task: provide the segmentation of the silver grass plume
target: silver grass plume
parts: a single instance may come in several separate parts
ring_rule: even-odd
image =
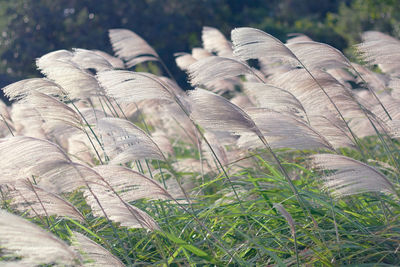
[[[295,66],[300,65],[295,55],[280,41],[271,35],[264,32],[254,28],[244,27],[242,28],[235,28],[231,33],[231,37],[233,44],[234,51],[234,55],[238,57],[243,60],[253,59],[258,58],[270,58],[287,61]]]
[[[88,182],[93,183],[104,184],[98,174],[88,167],[72,162],[61,148],[57,145],[46,140],[38,139],[30,137],[19,136],[0,140],[0,154],[7,154],[10,156],[0,158],[0,184],[14,184],[17,179],[25,179],[32,176],[38,179],[38,185],[47,190],[58,193],[65,192],[70,192],[80,187],[85,186]]]
[[[56,96],[64,94],[62,88],[54,82],[44,78],[30,78],[32,79],[27,79],[16,82],[9,85],[3,88],[2,89],[5,95],[11,100],[19,100],[24,98],[35,92],[39,92],[48,95],[54,95]]]
[[[202,36],[201,36],[204,49],[205,49],[210,52],[215,52],[218,56],[227,57],[232,57],[233,55],[232,45],[218,29],[211,27],[204,26],[202,30]]]
[[[55,98],[39,92],[35,92],[30,94],[30,96],[22,100],[21,103],[33,108],[39,113],[37,114],[27,114],[27,119],[35,121],[39,119],[44,120],[44,126],[47,131],[53,131],[58,128],[65,129],[68,127],[70,128],[82,130],[84,124],[80,115],[74,110],[65,104]],[[35,117],[39,114],[40,118]]]
[[[192,49],[192,55],[194,59],[198,60],[212,56],[213,54],[206,50],[202,48],[196,47]]]
[[[351,65],[348,59],[337,49],[327,44],[316,42],[310,41],[308,42],[298,42],[287,44],[286,45],[304,65],[304,66],[310,70],[315,69],[326,69],[324,70],[335,68],[351,68]]]
[[[159,57],[156,51],[143,39],[138,35],[130,30],[124,29],[110,29],[109,34],[110,40],[114,51],[117,56],[125,61],[128,68],[135,66],[137,64],[147,61],[158,61]]]
[[[15,183],[14,188],[10,192],[11,203],[13,207],[23,212],[26,211],[29,215],[34,216],[50,216],[54,215],[64,217],[69,217],[75,219],[79,221],[84,221],[85,219],[81,213],[70,203],[62,198],[62,197],[50,192],[45,189],[33,184],[29,181],[25,180],[20,180]]]
[[[162,82],[158,76],[149,73],[125,71],[121,70],[113,70],[111,71],[105,71],[97,74],[97,78],[101,85],[105,88],[107,95],[108,95],[114,98],[120,103],[127,103],[138,102],[142,100],[147,100],[154,99],[172,102],[174,102],[173,92]]]
[[[301,42],[308,42],[313,41],[310,37],[304,34],[300,33],[291,33],[287,35],[289,38],[286,42],[286,44]]]
[[[163,186],[156,181],[152,179],[147,177],[142,174],[130,169],[120,166],[106,165],[94,167],[94,170],[100,174],[108,183],[119,195],[125,202],[130,202],[145,198],[150,199],[156,199],[173,200],[172,196],[163,188]]]
[[[363,42],[356,47],[363,57],[363,59],[372,65],[375,64],[379,65],[383,72],[396,75],[400,74],[400,40],[397,39],[383,33],[375,31],[366,31],[362,35]]]
[[[103,139],[106,152],[111,158],[111,164],[119,164],[141,159],[156,159],[165,160],[165,157],[155,142],[142,130],[127,120],[115,118],[103,118],[97,123],[97,128]]]
[[[331,115],[325,116],[319,115],[321,116],[315,115],[310,117],[310,124],[312,128],[313,128],[331,144],[334,148],[353,147],[355,146],[354,142],[344,122],[340,120],[332,114]]]
[[[206,58],[199,60],[188,67],[188,71],[190,82],[193,86],[205,85],[208,88],[215,88],[219,85],[215,83],[227,79],[246,74],[255,75],[254,71],[245,63],[240,61],[236,59],[223,57],[211,56]]]
[[[257,127],[251,118],[241,109],[224,98],[208,91],[201,89],[197,89],[189,92],[189,97],[191,109],[191,116],[194,120],[208,131],[217,132],[228,132],[236,134],[240,134],[245,132],[256,133],[257,135],[261,135]]]
[[[181,70],[186,71],[190,65],[196,62],[197,61],[191,54],[185,53],[176,53],[174,54],[175,58],[175,61],[177,65]]]
[[[112,56],[109,54],[103,51],[97,50],[90,50],[93,52],[103,57],[111,64],[113,68],[119,69],[123,69],[125,67],[123,61],[120,59],[116,57]]]
[[[113,69],[113,66],[106,58],[99,54],[93,51],[79,48],[75,48],[73,51],[73,55],[71,59],[71,61],[77,64],[80,68],[85,69],[93,69],[97,71],[101,71]]]
[[[280,112],[285,112],[298,115],[302,117],[306,117],[306,112],[303,106],[299,100],[290,92],[280,88],[270,85],[261,83],[247,82],[243,83],[244,88],[244,92],[248,95],[253,102],[257,103],[257,107],[266,108]]]
[[[34,266],[44,264],[59,264],[63,266],[72,266],[81,262],[79,255],[74,252],[68,245],[50,233],[47,232],[30,222],[22,218],[0,209],[0,246],[5,249],[2,251],[10,255],[17,255],[23,258],[22,259],[13,261],[17,264]]]
[[[303,120],[295,116],[289,114],[285,114],[266,109],[258,108],[245,109],[247,113],[255,123],[265,137],[272,148],[289,148],[301,150],[308,149],[319,149],[317,148],[333,150],[332,145],[316,130],[310,126]],[[263,147],[256,136],[249,134],[242,134],[238,141],[239,147],[254,148]]]
[[[96,267],[107,266],[122,267],[126,266],[115,256],[109,252],[109,251],[87,237],[77,232],[73,232],[71,237],[72,243],[72,247],[79,253],[80,253],[85,263],[84,264],[85,267]]]
[[[79,65],[72,61],[73,54],[71,52],[71,57],[67,58],[58,58],[54,59],[51,57],[47,59],[47,55],[43,56],[36,61],[38,68],[46,77],[60,85],[68,95],[71,98],[85,99],[99,94],[102,92],[102,88],[100,88],[98,83],[94,76],[89,72],[79,66]]]
[[[319,170],[325,171],[329,171],[329,174],[327,174],[322,178],[324,182],[324,188],[331,192],[334,196],[339,197],[367,192],[379,192],[390,193],[396,195],[397,193],[392,183],[380,172],[371,166],[351,158],[340,155],[332,154],[317,154],[311,156],[313,167]]]
[[[109,188],[102,186],[94,185],[90,185],[91,190],[86,190],[84,194],[88,204],[91,208],[95,216],[104,216],[106,215],[108,219],[115,222],[119,222],[121,226],[125,226],[129,228],[143,228],[151,230],[151,231],[160,229],[159,228],[156,222],[145,212],[131,205],[125,201],[113,192]]]

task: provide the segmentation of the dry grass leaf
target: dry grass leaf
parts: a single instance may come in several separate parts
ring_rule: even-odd
[[[292,217],[283,206],[283,205],[279,203],[275,203],[274,206],[274,208],[276,208],[286,220],[289,225],[291,229],[292,234],[294,237],[295,233],[295,223]]]

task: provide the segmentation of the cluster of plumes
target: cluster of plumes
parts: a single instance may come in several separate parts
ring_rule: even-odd
[[[268,34],[253,28],[239,28],[232,31],[232,42],[228,41],[217,29],[205,27],[202,34],[203,48],[194,48],[191,53],[176,53],[177,66],[188,72],[190,83],[197,89],[184,92],[173,79],[144,72],[134,72],[131,68],[138,64],[153,61],[165,67],[156,51],[135,33],[124,29],[109,30],[110,38],[116,57],[100,51],[80,49],[55,51],[40,57],[35,63],[45,77],[22,80],[3,88],[5,95],[15,102],[9,108],[1,102],[0,183],[3,200],[9,201],[12,208],[34,217],[58,216],[84,221],[84,215],[64,198],[65,193],[81,190],[93,214],[129,228],[143,228],[151,231],[160,229],[155,219],[130,203],[143,198],[169,200],[179,204],[185,195],[185,201],[190,201],[190,180],[174,180],[174,173],[191,172],[202,178],[205,173],[216,173],[223,164],[232,174],[240,167],[251,167],[252,160],[244,160],[251,150],[261,148],[323,151],[331,154],[317,154],[312,157],[313,167],[332,174],[324,178],[324,187],[338,197],[368,191],[396,194],[393,184],[380,172],[368,165],[337,154],[337,149],[344,147],[354,148],[357,144],[355,137],[375,135],[374,127],[395,137],[400,136],[400,112],[398,102],[400,62],[398,56],[399,41],[378,33],[365,33],[364,43],[359,46],[367,61],[377,65],[387,74],[379,75],[362,66],[350,62],[337,50],[325,44],[314,42],[306,36],[296,36],[285,44]],[[0,246],[12,255],[21,256],[20,265],[45,263],[70,265],[81,262],[87,257],[99,265],[124,265],[105,249],[81,234],[75,233],[72,248],[48,233],[11,214],[0,211]],[[186,145],[199,151],[200,159],[176,159],[173,148],[175,144]],[[40,255],[32,246],[39,240],[49,239],[49,248],[40,248]],[[251,58],[258,61],[259,68],[253,68],[247,63]],[[386,59],[392,55],[385,50],[397,51],[389,63]],[[162,170],[158,161],[164,161],[169,168]],[[29,236],[17,231],[29,230]],[[352,84],[360,87],[353,91]],[[16,221],[8,226],[7,221]]]

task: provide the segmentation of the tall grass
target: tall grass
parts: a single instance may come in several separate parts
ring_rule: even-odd
[[[80,49],[55,51],[38,58],[36,64],[45,77],[22,80],[3,88],[5,95],[15,102],[9,107],[1,104],[0,149],[0,265],[11,266],[264,266],[396,266],[400,261],[399,145],[400,93],[400,41],[381,33],[369,32],[363,34],[364,41],[357,48],[361,65],[350,61],[336,49],[303,36],[291,39],[285,44],[268,34],[250,27],[232,30],[232,44],[217,29],[205,27],[202,34],[203,48],[194,48],[191,53],[176,53],[177,66],[188,73],[189,82],[196,88],[185,92],[179,87],[155,50],[135,33],[124,29],[110,29],[110,38],[116,57],[100,51]],[[169,78],[149,72],[155,68],[167,74]]]

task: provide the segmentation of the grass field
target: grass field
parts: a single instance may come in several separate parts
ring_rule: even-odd
[[[176,83],[156,51],[141,38],[129,30],[113,29],[108,32],[115,56],[100,51],[80,49],[55,51],[38,58],[35,64],[45,77],[25,79],[2,89],[13,102],[11,106],[1,105],[0,174],[0,266],[355,266],[397,266],[400,262],[399,142],[400,130],[400,41],[379,32],[363,32],[363,42],[356,47],[358,63],[351,62],[338,50],[300,35],[283,43],[268,34],[254,28],[237,28],[232,31],[230,43],[216,28],[204,27],[202,34],[203,48],[194,48],[191,53],[176,53],[177,66],[188,73],[188,80],[195,90],[183,91]]]

